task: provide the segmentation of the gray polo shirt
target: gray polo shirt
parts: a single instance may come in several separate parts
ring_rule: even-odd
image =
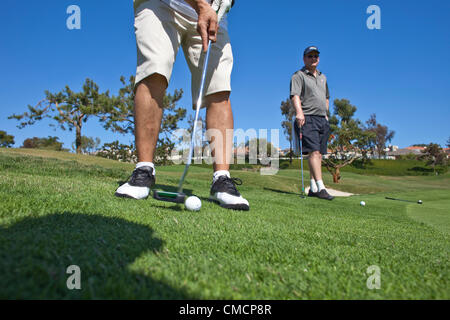
[[[326,76],[317,69],[317,77],[304,67],[298,71],[292,76],[290,86],[290,97],[296,95],[300,97],[303,113],[306,115],[310,115],[327,116],[327,111],[326,100],[330,98]]]

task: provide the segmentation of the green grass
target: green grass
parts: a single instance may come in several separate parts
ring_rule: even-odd
[[[450,211],[450,200],[448,196],[441,193],[437,193],[433,199],[432,197],[425,207],[419,206],[409,206],[407,209],[407,214],[412,218],[418,221],[423,222],[447,234],[450,234],[450,221],[449,217]],[[416,198],[421,196],[418,192]]]
[[[422,176],[435,175],[432,167],[426,165],[427,162],[415,160],[381,160],[375,159],[363,165],[361,161],[355,161],[350,165],[345,166],[341,170],[342,173],[348,173],[348,172],[367,175],[398,176]],[[296,169],[300,168],[300,159],[293,159],[292,163],[288,160],[280,160],[280,168],[285,169]],[[437,166],[436,171],[440,174],[445,174],[448,170],[448,166]],[[308,171],[308,163],[307,159],[304,159],[304,169]]]
[[[207,201],[211,179],[211,169],[192,166],[185,184],[186,191],[203,198],[201,212],[190,212],[179,206],[150,199],[138,201],[116,198],[113,194],[120,181],[127,178],[134,166],[100,158],[56,152],[0,149],[0,298],[77,299],[393,299],[449,299],[449,203],[450,175],[428,176],[382,177],[345,172],[339,186],[331,184],[329,174],[325,173],[325,182],[334,188],[359,194],[348,198],[338,198],[330,202],[317,199],[299,199],[300,174],[298,169],[280,170],[276,176],[261,176],[258,172],[232,171],[232,175],[245,181],[239,190],[249,200],[251,208],[248,212],[229,211]],[[157,167],[157,188],[176,187],[184,166]],[[68,290],[66,268],[74,264],[81,268],[81,290]],[[377,265],[381,270],[381,290],[369,290],[366,285],[368,266]],[[423,200],[423,205],[384,200],[387,195],[405,199]],[[367,203],[365,207],[358,205],[362,199]]]

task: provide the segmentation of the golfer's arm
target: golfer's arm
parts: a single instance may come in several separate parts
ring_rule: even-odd
[[[326,102],[327,112],[327,116],[329,113],[329,99],[327,99]]]
[[[296,113],[296,115],[301,115],[303,114],[301,102],[300,97],[296,95],[294,95],[293,97],[292,95],[291,101],[295,109]]]

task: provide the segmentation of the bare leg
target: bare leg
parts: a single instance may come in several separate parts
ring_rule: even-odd
[[[207,109],[206,114],[206,122],[207,130],[212,129],[217,129],[221,134],[222,140],[221,146],[223,147],[216,150],[212,150],[212,155],[214,158],[217,154],[217,157],[213,164],[214,171],[223,170],[229,170],[229,165],[231,160],[232,142],[232,135],[227,138],[227,128],[229,133],[228,134],[232,133],[234,125],[233,115],[229,98],[230,92],[226,91],[213,94],[206,97],[206,105]],[[210,143],[214,143],[215,137],[212,137]]]
[[[207,109],[206,116],[207,130],[214,129],[217,131],[210,136],[210,143],[215,144],[212,148],[212,155],[214,158],[213,167],[214,171],[229,170],[231,159],[231,154],[233,139],[233,130],[234,126],[233,115],[229,98],[229,92],[225,91],[210,95],[206,99],[206,105]],[[224,184],[224,180],[217,178],[216,182],[212,185],[210,198],[219,203],[223,207],[230,209],[243,210],[249,210],[249,202],[241,196],[235,187],[233,182],[234,190],[230,190],[230,182]]]
[[[321,168],[322,156],[319,151],[314,151],[309,154],[309,158],[308,160],[310,171],[311,178],[315,180],[316,181],[322,180],[322,173]]]
[[[136,90],[134,115],[135,121],[135,139],[138,161],[141,162],[153,162],[154,154],[161,124],[163,112],[163,99],[167,85],[167,81],[165,77],[159,74],[153,74],[140,82]]]

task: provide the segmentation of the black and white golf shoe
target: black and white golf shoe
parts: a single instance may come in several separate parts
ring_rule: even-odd
[[[331,200],[332,200],[335,198],[329,194],[326,189],[322,189],[322,190],[318,192],[316,196],[320,199]]]
[[[216,181],[212,184],[210,192],[210,197],[209,199],[220,204],[221,207],[229,209],[242,210],[249,211],[249,204],[247,200],[243,198],[237,189],[235,185],[241,185],[243,181],[238,178],[230,178],[225,175],[218,177]]]
[[[120,197],[136,199],[144,199],[148,197],[151,188],[155,183],[155,177],[153,173],[153,168],[149,166],[143,166],[134,170],[132,174],[129,178],[127,182],[120,186],[115,192],[115,196]]]

